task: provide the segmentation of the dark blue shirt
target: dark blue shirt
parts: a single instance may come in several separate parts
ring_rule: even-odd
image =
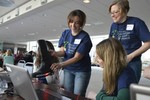
[[[83,55],[83,58],[76,63],[66,66],[65,69],[72,70],[72,71],[85,72],[91,71],[91,60],[89,54],[90,51],[92,47],[92,43],[90,38],[87,32],[86,32],[82,30],[78,35],[74,36],[71,34],[71,30],[69,29],[67,30],[66,30],[63,32],[61,37],[59,41],[59,47],[62,47],[62,45],[65,49],[65,53],[64,60],[67,60],[73,57],[74,57],[75,53],[76,52],[81,53],[79,54]]]
[[[117,39],[120,41],[127,52],[127,54],[129,54],[133,52],[139,48],[140,48],[142,44],[142,40],[143,42],[150,41],[150,33],[145,23],[145,22],[138,18],[134,17],[127,17],[127,20],[123,23],[112,23],[109,36]],[[140,60],[141,55],[138,56],[133,59],[134,60]]]
[[[120,75],[117,81],[117,83],[115,91],[114,90],[113,94],[110,95],[113,96],[117,96],[118,95],[118,91],[121,89],[125,89],[125,88],[129,89],[130,85],[133,83],[138,83],[136,79],[135,73],[134,73],[133,69],[128,66],[128,67],[125,68]],[[103,89],[102,91],[104,91]]]
[[[127,66],[120,75],[118,79],[118,87],[116,88],[118,92],[120,89],[127,88],[129,89],[130,84],[133,83],[138,83],[136,79],[135,73],[134,72],[132,68],[128,66]]]

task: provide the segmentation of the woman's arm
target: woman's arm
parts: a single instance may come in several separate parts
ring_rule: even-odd
[[[82,56],[84,55],[79,54],[81,53],[76,52],[74,56],[74,57],[69,59],[64,62],[63,61],[63,66],[62,67],[72,64],[77,62],[84,57]]]
[[[128,55],[127,56],[128,62],[130,62],[134,57],[138,56],[146,51],[150,48],[150,41],[146,42],[144,42],[144,43],[140,48]]]
[[[60,63],[55,63],[51,65],[51,69],[55,71],[57,71],[57,70],[62,68],[66,66],[77,62],[81,59],[82,59],[83,55],[79,54],[81,53],[76,52],[74,56],[74,57],[69,59],[64,62]]]
[[[63,57],[65,54],[64,47],[61,47],[59,50],[59,51],[50,50],[51,55],[54,56],[59,57]]]
[[[96,99],[97,100],[130,100],[129,89],[125,88],[124,89],[120,89],[118,92],[118,95],[116,96],[111,96],[107,95],[104,91],[101,91],[97,94]]]

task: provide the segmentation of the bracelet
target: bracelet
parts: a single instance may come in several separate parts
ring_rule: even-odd
[[[59,63],[63,68],[64,64],[63,62],[62,62]]]

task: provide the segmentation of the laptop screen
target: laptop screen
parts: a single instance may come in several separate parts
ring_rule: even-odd
[[[28,71],[27,70],[27,69],[17,66],[9,64],[6,64],[6,67],[11,80],[14,86],[15,91],[16,89],[17,94],[18,94],[26,100],[39,100],[34,88],[32,82]]]
[[[149,100],[150,96],[150,87],[148,86],[141,85],[137,84],[131,84],[130,87],[130,99],[133,100]]]

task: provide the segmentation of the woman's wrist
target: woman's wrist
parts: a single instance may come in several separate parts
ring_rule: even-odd
[[[64,67],[64,63],[62,62],[59,63],[61,67],[62,69]]]

